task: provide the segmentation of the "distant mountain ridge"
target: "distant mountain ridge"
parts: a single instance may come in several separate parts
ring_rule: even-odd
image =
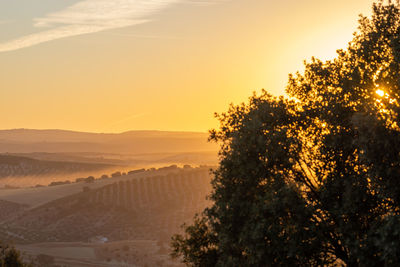
[[[129,131],[118,133],[102,133],[82,132],[69,130],[51,129],[46,130],[36,129],[26,129],[22,128],[18,129],[0,130],[0,140],[18,141],[41,142],[47,141],[48,142],[78,142],[108,141],[135,138],[146,138],[169,137],[173,138],[204,137],[207,139],[209,133],[197,132],[169,131],[147,130],[141,130]]]
[[[65,152],[85,152],[135,154],[141,153],[190,152],[217,151],[217,145],[207,142],[208,134],[199,132],[183,132],[161,131],[131,131],[120,133],[96,133],[82,132],[63,130],[46,130],[24,129],[13,129],[9,130],[0,130],[0,153],[21,153],[44,152],[56,153]]]

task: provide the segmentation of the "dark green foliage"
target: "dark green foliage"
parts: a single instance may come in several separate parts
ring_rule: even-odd
[[[175,248],[171,255],[174,257],[178,257],[182,253],[184,257],[183,262],[189,265],[192,264],[196,266],[214,266],[217,262],[218,257],[217,252],[215,245],[217,241],[215,234],[211,232],[204,217],[202,218],[196,217],[194,221],[194,225],[186,227],[186,232],[190,237],[184,240],[182,236],[177,235],[172,238],[172,243],[174,248]],[[184,247],[179,247],[184,241],[188,245]],[[183,249],[184,253],[180,250]]]
[[[221,143],[220,165],[212,182],[213,191],[210,197],[214,202],[191,226],[187,227],[184,235],[175,235],[172,244],[175,257],[182,256],[185,263],[194,266],[324,266],[328,265],[367,266],[393,266],[400,263],[400,42],[400,12],[397,4],[379,2],[373,6],[372,18],[361,17],[359,29],[347,50],[338,50],[338,56],[333,60],[324,62],[313,58],[311,62],[305,64],[304,74],[290,75],[287,93],[290,99],[272,97],[264,91],[260,96],[253,95],[249,103],[231,107],[227,113],[219,115],[220,129],[211,131],[210,139]]]
[[[26,267],[31,266],[24,263],[21,256],[19,251],[17,251],[14,247],[7,245],[0,244],[0,266],[3,267]]]

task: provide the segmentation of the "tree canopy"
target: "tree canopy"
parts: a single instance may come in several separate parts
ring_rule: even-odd
[[[2,244],[0,244],[0,267],[33,267],[33,264],[27,264],[23,262],[20,252],[13,247],[13,246]]]
[[[360,16],[359,28],[346,50],[338,50],[336,58],[324,62],[314,58],[305,64],[304,72],[290,75],[285,97],[276,98],[263,91],[261,95],[253,95],[247,104],[232,105],[226,113],[219,114],[220,128],[210,132],[210,139],[221,144],[220,163],[212,182],[213,190],[210,196],[214,203],[194,220],[193,224],[185,227],[185,234],[172,237],[173,256],[179,257],[189,266],[257,266],[294,265],[309,266],[332,265],[363,266],[392,266],[400,261],[400,31],[400,11],[397,3],[380,1],[374,4],[371,18]]]

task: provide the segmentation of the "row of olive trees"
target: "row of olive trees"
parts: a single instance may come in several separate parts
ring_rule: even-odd
[[[184,208],[188,208],[198,206],[204,206],[205,201],[205,197],[210,191],[210,177],[208,169],[205,168],[201,170],[195,170],[177,172],[162,176],[161,175],[141,178],[134,178],[116,182],[94,190],[87,189],[86,194],[90,202],[101,203],[108,205],[113,205],[123,207],[130,209],[137,209],[155,207],[164,207],[173,208],[177,206]]]

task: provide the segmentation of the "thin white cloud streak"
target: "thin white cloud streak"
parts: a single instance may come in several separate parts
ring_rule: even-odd
[[[209,6],[217,4],[224,2],[227,2],[231,0],[186,0],[185,3],[194,4],[200,6]]]
[[[102,34],[108,35],[124,37],[145,38],[143,39],[170,39],[174,40],[181,39],[185,39],[182,37],[173,36],[159,35],[151,35],[137,34],[123,33],[109,32],[105,32]]]
[[[50,28],[39,32],[28,35],[6,42],[0,44],[0,52],[4,52],[16,50],[58,39],[85,34],[92,33],[144,23],[150,19],[150,16],[158,12],[172,4],[183,1],[181,0],[83,0],[61,11],[49,14],[43,17],[34,19],[34,26],[41,28]]]

